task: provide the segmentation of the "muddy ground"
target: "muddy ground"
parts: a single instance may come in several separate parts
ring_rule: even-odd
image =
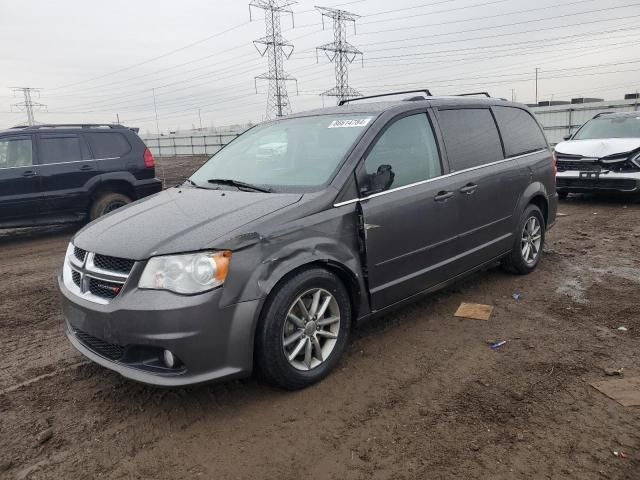
[[[281,392],[252,379],[186,389],[154,389],[131,382],[84,360],[64,339],[54,277],[75,226],[0,232],[0,271],[2,282],[0,313],[0,451],[0,478],[33,479],[143,478],[280,479],[640,479],[640,407],[622,407],[589,386],[589,382],[604,379],[604,368],[624,368],[625,376],[640,374],[640,203],[622,199],[578,197],[560,203],[563,215],[549,235],[547,251],[537,272],[525,277],[512,276],[492,267],[455,286],[358,329],[339,368],[322,383],[298,393]],[[453,318],[453,314],[461,301],[493,304],[494,314],[488,322]],[[165,162],[165,176],[173,183],[194,169],[189,161]],[[487,340],[507,340],[498,351],[490,350]],[[626,458],[613,456],[613,451],[624,451]],[[520,291],[519,302],[511,295]]]

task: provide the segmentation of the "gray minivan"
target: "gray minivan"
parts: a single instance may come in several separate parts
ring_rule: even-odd
[[[183,184],[127,206],[86,226],[71,240],[59,279],[66,333],[73,346],[90,359],[129,378],[149,384],[177,386],[248,375],[255,369],[271,383],[289,389],[301,388],[320,380],[335,367],[346,347],[351,330],[358,322],[387,312],[498,260],[509,270],[522,275],[533,271],[540,261],[546,230],[556,221],[555,161],[541,128],[525,106],[493,98],[433,97],[426,95],[395,102],[345,102],[340,106],[297,114],[253,127],[214,156]]]

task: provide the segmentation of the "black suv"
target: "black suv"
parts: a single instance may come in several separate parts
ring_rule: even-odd
[[[60,223],[88,219],[92,220],[132,201],[159,192],[162,188],[162,182],[155,178],[154,157],[134,130],[120,125],[39,125],[26,127],[16,127],[0,132],[0,227],[17,227]]]

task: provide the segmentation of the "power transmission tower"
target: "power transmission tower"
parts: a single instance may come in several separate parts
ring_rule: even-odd
[[[343,10],[316,6],[315,8],[321,13],[324,28],[324,17],[332,18],[333,22],[334,41],[316,48],[316,56],[320,50],[325,53],[331,62],[335,63],[335,70],[336,86],[320,94],[326,96],[333,96],[337,97],[338,102],[349,98],[361,96],[360,92],[349,86],[348,65],[354,62],[359,55],[363,60],[363,54],[359,49],[347,42],[347,30],[346,26],[347,22],[353,22],[355,33],[355,22],[359,15]]]
[[[250,21],[251,17],[252,7],[264,10],[265,16],[266,36],[253,42],[260,55],[268,57],[268,72],[254,78],[257,92],[257,80],[268,80],[269,84],[266,114],[267,119],[284,116],[292,112],[287,90],[287,82],[295,80],[297,86],[297,80],[284,71],[283,61],[290,58],[294,49],[293,45],[282,37],[280,18],[282,13],[290,13],[293,23],[293,12],[289,7],[297,2],[293,0],[253,0],[249,3]]]
[[[18,93],[22,93],[24,100],[22,103],[16,103],[11,106],[16,108],[21,111],[26,111],[28,124],[30,127],[36,124],[34,113],[34,109],[38,109],[46,107],[46,105],[33,101],[32,94],[37,93],[39,94],[40,89],[25,87],[10,87],[14,90],[14,94]]]

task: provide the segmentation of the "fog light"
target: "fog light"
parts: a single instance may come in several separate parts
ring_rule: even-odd
[[[169,368],[173,368],[176,364],[176,358],[171,351],[167,350],[164,350],[163,355],[164,362],[167,367]]]

